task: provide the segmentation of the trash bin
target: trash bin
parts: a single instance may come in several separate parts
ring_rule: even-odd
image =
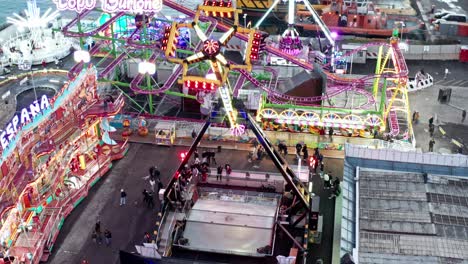
[[[223,146],[217,146],[217,152],[220,153],[221,153],[222,147]]]
[[[460,62],[468,62],[468,46],[461,46],[460,50],[459,59]]]
[[[438,101],[441,103],[449,103],[450,101],[452,89],[450,88],[443,88],[439,89]]]

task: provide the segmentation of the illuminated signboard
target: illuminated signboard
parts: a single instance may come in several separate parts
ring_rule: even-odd
[[[120,12],[131,12],[135,13],[150,12],[159,12],[162,8],[162,0],[101,0],[101,7],[104,11],[109,13]],[[53,0],[57,7],[57,9],[62,11],[67,10],[71,10],[80,13],[86,10],[91,10],[95,8],[97,4],[97,0]]]
[[[0,142],[3,149],[7,148],[10,142],[15,136],[20,128],[30,122],[42,111],[50,107],[49,101],[46,95],[43,95],[40,100],[41,101],[36,100],[27,108],[23,108],[20,112],[20,114],[14,116],[12,120],[8,123],[3,131],[1,131],[0,138]]]

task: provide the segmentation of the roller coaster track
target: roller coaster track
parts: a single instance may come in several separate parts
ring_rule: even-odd
[[[243,75],[240,75],[236,82],[236,83],[233,90],[233,97],[238,97],[239,92],[241,89],[246,79],[247,78]]]
[[[143,49],[147,48],[148,49],[160,49],[161,47],[160,43],[159,42],[147,43],[148,44],[142,43],[138,43],[134,40],[134,36],[138,34],[139,34],[142,29],[143,28],[137,28],[128,38],[126,44],[127,42],[127,45],[134,48]],[[147,15],[150,17],[154,17],[154,13],[151,13]]]
[[[72,79],[82,70],[84,63],[83,61],[76,63],[69,71],[68,74],[68,78],[71,79]],[[90,55],[94,55],[95,54],[99,51],[101,43],[97,43],[89,50]]]
[[[410,119],[410,112],[407,92],[408,70],[407,66],[397,42],[391,44],[394,54],[394,65],[397,71],[396,77],[398,81],[397,88],[392,90],[387,90],[387,101],[390,97],[391,103],[390,110],[388,113],[388,120],[390,128],[390,134],[395,136],[401,133],[400,125],[398,121],[398,115],[397,111],[403,107],[395,105],[395,103],[401,100],[391,100],[399,94],[403,97],[404,104],[403,106],[406,113],[406,117],[405,117],[408,128],[408,132],[412,135],[412,131]],[[402,88],[405,91],[401,91]]]
[[[313,66],[311,64],[300,61],[299,59],[293,56],[286,54],[275,48],[267,46],[266,49],[269,52],[290,61],[302,67],[307,70],[313,70]],[[194,17],[196,15],[196,11],[192,10],[173,1],[169,0],[163,0],[164,5],[180,12],[188,16]],[[228,31],[232,26],[224,24],[218,22],[215,27],[223,31]],[[248,35],[238,32],[234,35],[238,38],[244,41],[248,41]],[[207,19],[206,17],[200,17],[200,20]]]
[[[116,14],[103,24],[95,29],[91,31],[85,32],[72,32],[71,33],[70,28],[77,24],[78,20],[78,18],[81,19],[90,13],[93,10],[86,10],[71,21],[65,26],[63,27],[62,31],[65,36],[70,37],[87,37],[91,36],[96,35],[100,32],[103,31],[113,23],[119,18],[126,14],[124,13],[126,12],[120,12]]]
[[[133,38],[134,35],[140,32],[141,29],[136,29],[127,40],[127,42],[126,42],[128,46],[139,49],[160,49],[161,47],[160,43],[158,42],[151,43],[149,44],[137,43]]]
[[[121,61],[125,58],[127,54],[125,53],[121,53],[118,57],[113,60],[108,66],[99,73],[99,79],[100,79],[108,75]]]
[[[142,89],[139,85],[143,79],[144,74],[139,74],[134,78],[130,84],[130,88],[135,92],[142,94],[160,94],[170,89],[177,80],[183,69],[182,65],[177,65],[173,73],[169,77],[163,86],[158,89]],[[208,18],[204,20],[211,22],[206,32],[208,38],[214,30],[216,26],[217,22],[215,19]],[[148,60],[152,63],[157,59],[157,55],[156,53]],[[201,48],[202,42],[199,42],[194,50],[198,50]]]
[[[323,96],[307,97],[292,96],[277,92],[268,87],[264,86],[261,82],[255,79],[250,73],[242,69],[237,70],[244,76],[255,86],[259,88],[268,93],[269,98],[277,102],[286,102],[298,104],[309,104],[314,102],[318,102],[335,96],[343,92],[348,91],[352,91],[364,95],[367,99],[367,103],[361,106],[361,108],[365,108],[367,106],[375,103],[375,100],[371,93],[358,87],[354,85],[340,86],[339,85],[333,86],[333,89],[331,89],[331,92]],[[272,72],[276,72],[272,69],[266,68],[264,69]]]

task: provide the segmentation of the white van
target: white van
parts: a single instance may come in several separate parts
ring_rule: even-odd
[[[448,14],[442,17],[443,18],[438,19],[433,22],[435,24],[439,24],[442,22],[448,21],[453,22],[465,23],[467,22],[467,18],[466,15],[460,14]]]

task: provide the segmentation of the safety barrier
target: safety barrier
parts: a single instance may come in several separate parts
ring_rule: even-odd
[[[406,60],[458,60],[460,52],[462,45],[411,45],[405,45],[400,48]],[[378,46],[370,46],[372,47],[367,47],[366,56],[367,59],[376,59],[378,56],[372,56],[378,53]]]
[[[421,80],[414,79],[409,81],[407,84],[407,86],[408,92],[412,92],[425,89],[434,85],[434,81],[432,76],[429,74],[427,74],[427,76],[425,79]]]

